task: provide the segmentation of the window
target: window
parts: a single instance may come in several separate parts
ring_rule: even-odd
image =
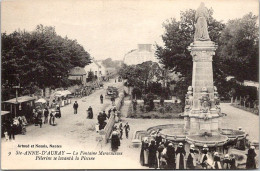
[[[97,75],[97,71],[95,71],[95,75]]]
[[[102,74],[100,70],[99,72],[100,76]]]

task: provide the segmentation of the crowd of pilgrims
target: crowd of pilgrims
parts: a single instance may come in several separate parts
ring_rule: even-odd
[[[15,135],[19,134],[23,134],[23,136],[26,132],[26,125],[28,125],[28,123],[25,117],[26,116],[19,116],[12,119],[8,119],[4,121],[3,120],[2,130],[5,136],[5,140],[8,141],[15,140]]]
[[[111,150],[113,151],[117,151],[120,145],[120,140],[124,139],[123,138],[123,135],[125,131],[125,135],[126,139],[128,139],[129,131],[130,131],[130,127],[127,121],[124,127],[122,122],[120,122],[118,126],[116,124],[113,128],[111,136]]]
[[[237,165],[236,158],[234,154],[227,154],[223,157],[217,152],[211,152],[206,144],[205,144],[200,152],[197,150],[193,144],[191,144],[189,152],[186,152],[183,143],[179,143],[175,149],[174,143],[166,139],[163,139],[159,132],[158,134],[149,141],[149,137],[145,137],[142,142],[140,157],[140,164],[143,166],[148,166],[149,168],[172,169],[229,169],[234,170],[232,169],[237,169]],[[246,169],[256,169],[256,163],[255,158],[256,156],[255,147],[251,146],[248,151],[247,156],[246,165]]]
[[[26,126],[28,125],[27,118],[26,120],[25,116],[19,116],[8,120],[3,121],[3,130],[5,137],[6,141],[11,140],[15,140],[15,135],[20,134],[26,135]],[[39,125],[41,129],[43,123],[45,124],[49,123],[49,124],[54,126],[55,124],[55,118],[60,118],[61,116],[60,106],[58,104],[55,108],[50,111],[49,110],[47,107],[40,109],[39,108],[33,109],[32,120],[36,127],[37,126]]]
[[[108,120],[112,114],[115,118],[115,122],[118,122],[119,121],[119,117],[120,113],[121,112],[117,111],[116,107],[112,107],[114,108],[110,108],[108,111],[108,114],[106,114],[105,109],[103,112],[99,112],[98,116],[97,117],[98,122],[96,126],[96,131],[98,132],[100,130],[104,129],[107,123],[106,120]],[[93,117],[93,114],[92,115]]]
[[[43,123],[45,124],[49,123],[49,124],[54,126],[56,125],[55,120],[55,118],[61,118],[61,112],[60,107],[58,104],[57,106],[49,111],[48,107],[46,107],[43,109],[42,110],[38,109],[33,109],[33,119],[35,126],[41,125],[40,126],[41,129]],[[44,117],[43,121],[42,118],[42,117]]]

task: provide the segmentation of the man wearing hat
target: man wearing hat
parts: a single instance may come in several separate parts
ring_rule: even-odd
[[[74,113],[75,114],[77,114],[78,104],[76,100],[73,105]]]
[[[185,158],[184,158],[186,153],[184,149],[183,143],[179,143],[176,151],[176,169],[186,169],[186,165]]]
[[[196,163],[195,151],[195,147],[192,143],[190,146],[190,152],[187,159],[187,169],[195,169]]]

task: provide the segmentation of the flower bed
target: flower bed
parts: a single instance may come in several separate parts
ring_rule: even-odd
[[[147,111],[148,107],[142,103],[138,103],[136,107],[136,111],[133,110],[133,104],[129,105],[128,113],[128,117],[133,118],[159,118],[157,119],[162,118],[168,119],[173,118],[179,118],[181,113],[182,113],[182,105],[178,103],[175,103],[165,102],[163,106],[156,102],[154,104],[154,109],[151,111]]]

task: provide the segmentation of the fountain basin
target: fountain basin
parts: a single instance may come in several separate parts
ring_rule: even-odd
[[[199,134],[189,135],[184,129],[184,124],[168,124],[164,125],[159,125],[151,127],[146,130],[138,131],[135,132],[134,137],[135,140],[139,139],[140,140],[138,143],[144,138],[142,137],[146,137],[150,140],[154,138],[152,137],[155,137],[157,131],[159,130],[163,138],[174,142],[176,143],[181,142],[186,142],[189,144],[193,144],[196,146],[201,147],[205,144],[207,144],[209,148],[210,147],[223,147],[227,142],[232,141],[236,139],[240,141],[241,141],[245,140],[246,134],[244,131],[229,129],[222,129],[215,135],[205,135],[203,136]]]
[[[165,125],[160,125],[148,128],[147,131],[150,135],[152,135],[159,130],[160,130],[161,135],[162,137],[171,141],[178,142],[184,142],[186,139],[187,134],[185,133],[184,128],[184,124],[169,124]]]
[[[201,147],[205,144],[209,147],[222,147],[223,145],[227,143],[228,139],[228,137],[224,135],[220,135],[221,134],[217,135],[208,136],[194,135],[188,135],[186,138],[186,142],[188,142],[190,144],[195,144],[193,145]]]
[[[236,139],[241,140],[245,138],[246,137],[246,133],[244,131],[229,129],[222,129],[220,132],[221,135],[223,135],[227,136],[229,140],[234,140]]]

